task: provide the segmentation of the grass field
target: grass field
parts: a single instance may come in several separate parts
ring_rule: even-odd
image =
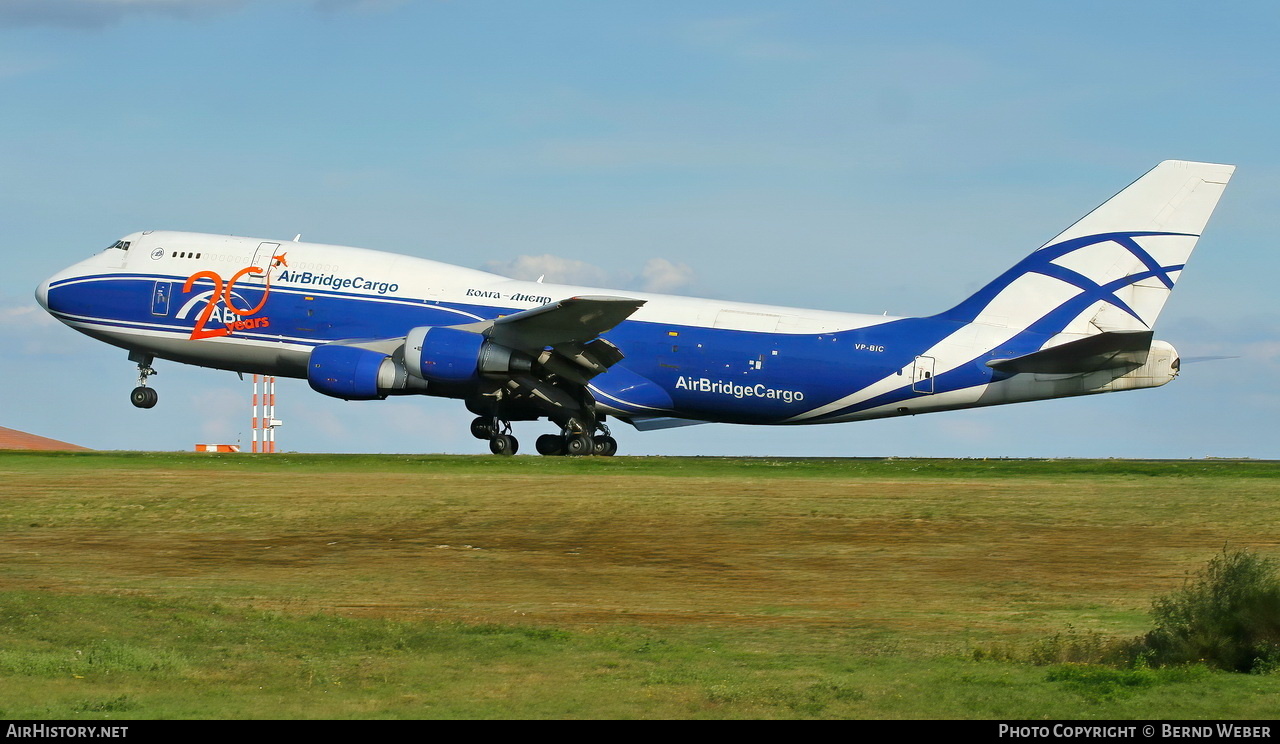
[[[1126,670],[973,660],[975,648],[1022,648],[1065,631],[1127,637],[1146,631],[1151,599],[1174,588],[1226,544],[1280,555],[1280,463],[1215,461],[829,460],[701,458],[587,458],[279,455],[270,457],[160,453],[0,453],[0,716],[12,718],[403,718],[486,717],[1275,718],[1280,711],[1280,675],[1234,675],[1198,669]]]

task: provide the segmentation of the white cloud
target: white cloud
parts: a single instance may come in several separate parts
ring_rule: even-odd
[[[638,275],[628,272],[610,272],[600,267],[578,260],[545,254],[537,256],[522,255],[507,261],[490,261],[483,266],[484,270],[517,279],[535,281],[542,277],[551,283],[641,290],[651,292],[670,293],[687,288],[694,283],[695,271],[688,264],[673,262],[664,258],[651,258],[644,265]]]
[[[0,325],[19,324],[25,324],[27,318],[31,318],[40,317],[39,308],[35,307],[18,306],[16,307],[0,307]]]
[[[544,254],[539,256],[522,255],[508,261],[489,261],[485,265],[483,269],[516,279],[534,281],[542,277],[551,283],[597,286],[605,286],[611,283],[609,273],[597,266],[573,259]]]
[[[639,288],[647,291],[665,293],[675,292],[691,285],[694,278],[694,270],[687,264],[673,262],[664,258],[652,258],[646,262],[641,272]]]
[[[66,353],[65,346],[66,337],[49,329],[60,324],[53,318],[33,303],[29,305],[0,305],[0,346],[12,353],[15,349],[27,354],[48,355],[58,355]]]
[[[0,333],[18,333],[35,328],[39,329],[52,327],[59,324],[53,317],[32,302],[32,305],[0,306]],[[42,333],[42,329],[37,331]]]

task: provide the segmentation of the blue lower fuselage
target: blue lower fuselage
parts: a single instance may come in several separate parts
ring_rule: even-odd
[[[857,413],[892,406],[884,415],[941,409],[941,399],[924,407],[925,400],[949,391],[984,385],[1001,376],[983,363],[989,358],[1039,348],[1045,337],[1022,339],[924,380],[913,373],[918,357],[964,325],[940,318],[904,318],[858,328],[813,334],[751,331],[629,319],[604,335],[626,355],[620,364],[591,381],[597,402],[614,414],[675,417],[752,424],[811,423],[871,417]],[[207,309],[215,287],[210,279],[197,279],[184,289],[188,276],[152,274],[104,273],[55,278],[47,287],[48,311],[77,329],[122,347],[181,362],[231,370],[304,378],[310,349],[338,340],[396,338],[419,326],[449,326],[511,314],[523,308],[374,295],[325,289],[274,286],[268,290],[240,282],[232,295],[234,306],[244,311],[261,304],[260,311],[247,315],[234,314],[223,304]],[[879,381],[885,391],[849,405],[815,413]],[[207,333],[230,329],[228,335],[192,340],[197,325]],[[450,397],[466,397],[465,391],[449,390]]]

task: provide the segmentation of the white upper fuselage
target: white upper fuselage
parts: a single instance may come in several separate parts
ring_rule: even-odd
[[[639,321],[751,331],[774,330],[790,333],[822,333],[876,325],[896,319],[889,316],[837,312],[697,298],[628,290],[524,281],[428,259],[356,247],[276,240],[277,252],[286,255],[288,276],[312,274],[312,281],[273,277],[273,291],[298,291],[329,287],[322,277],[365,281],[342,289],[374,301],[422,301],[448,303],[452,305],[493,304],[524,311],[563,297],[610,294],[646,300],[632,318]],[[189,275],[200,270],[212,270],[227,278],[252,264],[264,239],[168,231],[135,232],[121,239],[132,244],[117,268],[124,271],[160,275]],[[95,269],[76,265],[50,279],[64,278],[68,272],[90,273]],[[395,284],[395,291],[388,291],[387,284]]]

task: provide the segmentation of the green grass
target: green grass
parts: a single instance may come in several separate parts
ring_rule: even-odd
[[[1151,600],[1172,590],[1226,544],[1273,552],[1280,515],[1280,465],[1259,461],[874,460],[686,458],[525,458],[313,455],[229,456],[177,453],[0,453],[0,715],[14,718],[1270,718],[1280,713],[1280,674],[1244,675],[1180,667],[1150,670],[1020,661],[1062,632],[1103,639],[1133,637],[1149,629]],[[975,660],[976,648],[1010,649]]]
[[[1000,662],[976,662],[949,655],[877,653],[835,631],[820,650],[783,631],[740,637],[704,629],[665,631],[624,626],[591,631],[253,612],[211,605],[159,602],[145,598],[6,592],[0,595],[5,646],[0,651],[0,677],[6,689],[0,712],[5,718],[799,718],[1262,718],[1274,717],[1280,676],[1235,675],[1199,669],[1125,671],[1071,666],[1040,667]]]
[[[718,477],[723,475],[775,478],[805,477],[820,478],[880,477],[901,478],[972,477],[987,478],[1050,477],[1077,475],[1280,479],[1280,460],[1142,460],[1032,459],[790,458],[670,457],[554,458],[521,455],[513,458],[464,455],[391,455],[282,453],[266,457],[219,453],[92,451],[88,452],[25,452],[0,450],[0,470],[48,467],[53,461],[61,468],[92,470],[167,467],[255,472],[420,472],[425,469],[454,474],[529,474],[552,475],[601,474]]]

